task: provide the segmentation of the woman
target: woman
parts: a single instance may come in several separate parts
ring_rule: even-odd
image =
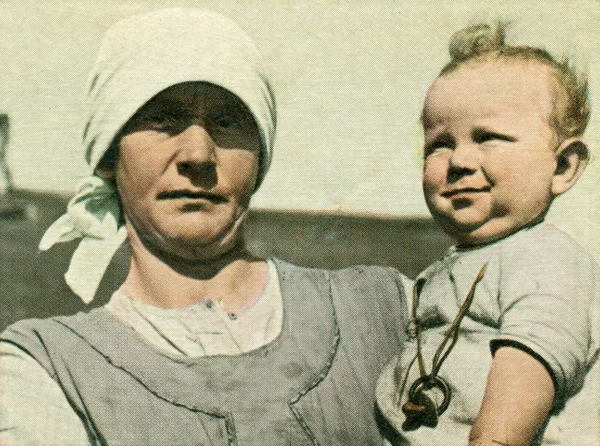
[[[332,272],[300,268],[276,259],[258,259],[245,250],[242,230],[251,196],[261,183],[270,165],[275,127],[275,102],[257,51],[242,29],[224,17],[206,11],[175,9],[154,12],[120,22],[107,33],[91,78],[84,146],[93,175],[84,182],[65,215],[48,230],[40,245],[43,250],[55,243],[83,237],[66,275],[67,282],[84,300],[90,301],[114,251],[126,237],[132,255],[127,279],[105,307],[73,316],[18,322],[3,333],[0,369],[0,444],[181,444],[300,445],[383,444],[384,434],[375,414],[374,387],[379,372],[399,344],[404,322],[403,277],[391,269],[361,267]]]

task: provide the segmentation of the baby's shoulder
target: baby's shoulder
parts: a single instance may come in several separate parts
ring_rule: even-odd
[[[558,228],[548,223],[542,223],[533,227],[525,229],[495,243],[470,249],[451,249],[448,254],[421,272],[418,277],[439,287],[450,281],[452,289],[460,289],[462,294],[466,293],[484,264],[488,265],[480,288],[492,296],[508,296],[539,292],[569,292],[573,287],[586,288],[585,293],[596,294],[600,286],[600,270],[592,257],[570,236]]]
[[[496,259],[495,272],[500,300],[511,302],[517,298],[530,295],[560,296],[571,305],[589,306],[600,297],[600,269],[593,258],[570,236],[558,228],[550,224],[542,224],[516,235],[499,246]]]
[[[522,230],[497,244],[497,256],[501,268],[511,270],[511,269],[535,271],[552,271],[585,268],[598,269],[594,260],[576,240],[554,225],[547,223],[542,223],[534,227]]]

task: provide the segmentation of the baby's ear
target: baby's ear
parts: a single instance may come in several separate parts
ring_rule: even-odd
[[[562,142],[556,151],[557,159],[557,165],[552,182],[551,192],[555,196],[560,195],[570,189],[577,181],[584,170],[589,159],[589,152],[586,143],[580,138],[575,137],[566,139]]]

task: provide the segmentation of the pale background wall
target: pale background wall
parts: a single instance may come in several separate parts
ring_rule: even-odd
[[[557,56],[575,54],[586,64],[591,74],[592,118],[586,136],[595,155],[579,185],[556,203],[549,218],[570,232],[600,260],[600,111],[594,107],[600,95],[600,4],[599,0],[555,1],[453,1],[318,1],[314,0],[114,1],[75,0],[71,1],[5,0],[0,6],[0,111],[10,114],[12,136],[8,160],[19,188],[71,192],[85,171],[80,152],[81,115],[87,75],[105,30],[122,17],[149,10],[174,6],[199,6],[216,10],[236,19],[254,39],[270,65],[279,107],[279,126],[275,159],[268,177],[253,201],[254,207],[411,216],[427,215],[420,188],[420,169],[418,116],[427,87],[447,59],[447,38],[456,30],[479,19],[505,18],[512,22],[508,41],[544,47]]]

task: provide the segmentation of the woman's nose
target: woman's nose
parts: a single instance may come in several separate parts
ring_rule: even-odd
[[[179,145],[176,161],[177,169],[180,175],[187,177],[196,186],[205,188],[209,188],[215,185],[217,180],[216,173],[216,144],[208,131],[202,125],[192,124],[178,135],[177,142]]]
[[[192,124],[179,134],[177,138],[179,146],[178,159],[184,162],[203,164],[205,163],[212,164],[216,163],[216,146],[215,142],[205,127],[199,124]]]

